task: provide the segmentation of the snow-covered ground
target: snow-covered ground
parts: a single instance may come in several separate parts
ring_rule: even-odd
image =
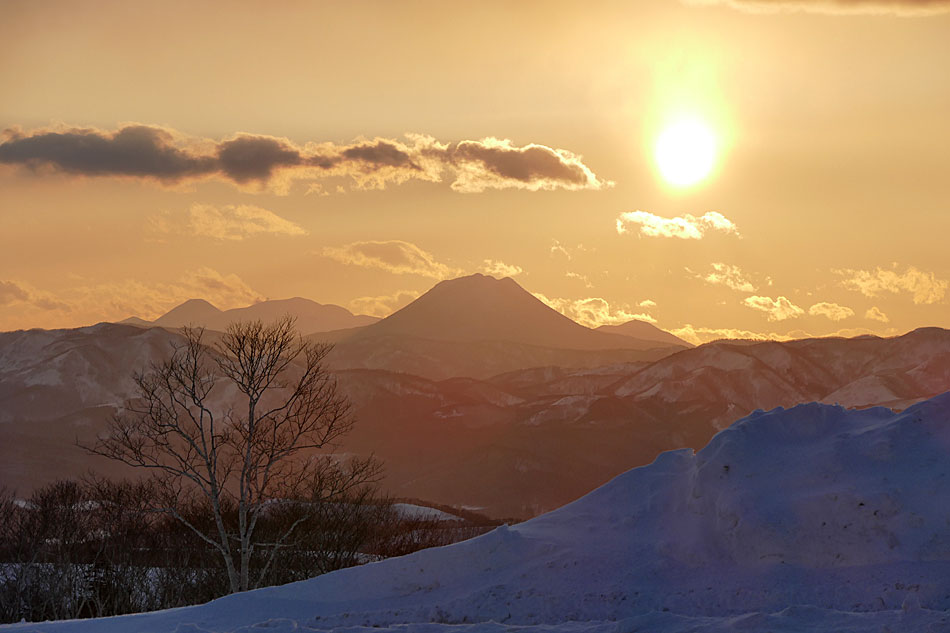
[[[584,631],[673,633],[691,631],[950,631],[950,392],[897,414],[883,408],[855,411],[817,403],[752,415],[723,430],[698,454],[686,449],[662,454],[652,465],[629,471],[572,504],[522,524],[499,529],[470,541],[341,571],[299,583],[230,596],[201,606],[93,621],[11,625],[1,630],[81,633],[346,630],[415,633],[521,632],[570,633]]]

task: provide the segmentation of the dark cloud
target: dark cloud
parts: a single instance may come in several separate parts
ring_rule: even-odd
[[[687,4],[700,4],[704,5],[721,4],[744,10],[758,12],[789,11],[804,11],[831,14],[887,14],[909,16],[950,12],[950,0],[685,0]]]
[[[465,141],[457,144],[451,154],[456,161],[479,163],[485,170],[502,178],[528,183],[543,180],[567,183],[571,185],[583,185],[588,181],[588,175],[581,165],[570,162],[550,148],[537,145],[531,145],[521,148],[470,141]]]
[[[284,142],[276,138],[256,136],[242,136],[219,144],[217,154],[221,171],[236,182],[243,183],[253,180],[264,182],[270,179],[274,172],[275,168],[300,165],[304,162],[301,153]]]
[[[38,171],[49,170],[84,176],[129,176],[169,183],[216,177],[241,186],[269,187],[284,193],[294,181],[311,181],[336,177],[350,177],[360,188],[380,188],[412,179],[439,182],[445,173],[454,174],[453,190],[474,193],[488,189],[599,189],[613,184],[597,177],[574,153],[533,143],[519,148],[507,140],[488,138],[477,141],[462,141],[451,146],[422,135],[407,135],[405,141],[386,139],[363,140],[347,145],[328,143],[298,145],[284,138],[242,134],[220,142],[190,138],[166,128],[135,124],[113,132],[86,128],[34,130],[28,133],[10,129],[0,136],[0,164],[17,165]]]
[[[445,150],[448,160],[456,170],[456,180],[452,185],[457,191],[476,192],[489,188],[519,188],[533,190],[576,189],[600,189],[614,184],[600,179],[582,162],[580,157],[566,150],[552,148],[536,144],[531,144],[521,147],[514,146],[508,139],[485,138],[480,141],[462,141]]]
[[[95,176],[126,176],[147,177],[165,181],[173,181],[204,175],[216,170],[214,158],[193,155],[173,144],[173,136],[162,128],[134,125],[110,133],[89,129],[79,129],[62,132],[42,132],[27,136],[16,133],[0,145],[0,163],[19,164],[35,169],[48,166],[68,173]]]
[[[341,156],[346,160],[359,161],[373,165],[396,167],[407,167],[413,169],[419,169],[418,165],[414,163],[409,153],[391,142],[379,140],[370,144],[361,144],[350,147],[341,152]]]

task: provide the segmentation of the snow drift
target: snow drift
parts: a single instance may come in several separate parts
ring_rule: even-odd
[[[396,631],[498,631],[525,627],[539,631],[623,631],[766,630],[779,631],[948,630],[950,620],[950,444],[950,392],[896,413],[882,407],[854,412],[835,406],[812,404],[752,414],[719,433],[697,454],[687,449],[664,453],[651,465],[631,470],[572,504],[522,524],[500,529],[471,541],[329,574],[304,582],[227,597],[202,606],[94,621],[11,625],[9,631],[175,632],[336,629],[343,627],[381,627]]]

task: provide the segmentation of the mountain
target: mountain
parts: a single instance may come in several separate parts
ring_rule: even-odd
[[[342,448],[357,454],[375,454],[386,463],[387,489],[399,496],[482,508],[492,516],[529,517],[565,504],[631,467],[650,463],[661,451],[682,447],[701,448],[718,429],[755,410],[822,400],[855,408],[883,404],[900,410],[950,388],[950,331],[928,327],[895,338],[814,339],[786,342],[718,342],[680,351],[657,360],[621,361],[607,359],[608,354],[645,354],[635,350],[553,350],[502,343],[461,343],[415,340],[413,362],[434,373],[439,367],[484,369],[512,362],[590,360],[600,354],[606,364],[596,367],[538,366],[485,377],[431,377],[367,368],[335,370],[341,389],[352,400],[357,423]],[[0,333],[0,483],[25,492],[61,476],[79,476],[89,468],[114,469],[113,463],[86,455],[74,445],[75,439],[92,439],[132,390],[131,373],[167,356],[178,335],[165,329],[104,324],[73,330]],[[371,345],[365,347],[366,354],[394,349]],[[396,366],[399,357],[379,361]]]
[[[330,304],[322,304],[306,299],[297,297],[291,299],[263,301],[244,308],[238,308],[222,311],[203,299],[191,299],[174,308],[151,323],[133,317],[123,322],[139,325],[149,324],[173,329],[188,325],[198,325],[211,330],[222,331],[233,321],[261,320],[271,322],[287,314],[296,318],[296,327],[301,334],[306,334],[366,326],[379,320],[375,317],[364,315],[354,315],[344,308]]]
[[[691,347],[693,345],[676,336],[657,327],[650,323],[635,319],[618,325],[603,325],[596,328],[596,331],[627,336],[637,339],[647,341],[652,341],[663,344],[670,345],[677,345],[685,347]]]
[[[511,278],[498,279],[480,274],[440,282],[427,292],[397,312],[353,334],[352,339],[364,339],[395,335],[423,339],[464,342],[495,341],[558,349],[586,350],[647,349],[660,347],[653,341],[594,331],[579,324],[549,307],[525,290]]]
[[[680,450],[664,453],[649,465],[628,471],[570,505],[515,526],[505,526],[471,540],[320,576],[306,581],[229,596],[204,605],[108,619],[12,625],[6,630],[43,633],[143,633],[338,630],[523,633],[742,631],[809,631],[815,633],[871,631],[938,631],[947,629],[950,601],[945,580],[950,576],[950,486],[950,393],[898,413],[882,408],[858,411],[814,403],[750,415],[717,434],[702,451]]]
[[[153,362],[160,362],[169,357],[175,344],[183,341],[178,335],[160,328],[145,328],[129,325],[103,323],[94,326],[68,330],[31,330],[0,333],[0,484],[24,493],[59,478],[80,476],[93,467],[102,473],[127,476],[131,471],[103,458],[90,456],[76,445],[77,440],[91,444],[123,402],[134,393],[133,372],[145,370]]]
[[[448,341],[397,335],[370,337],[355,337],[336,342],[327,360],[336,369],[374,369],[415,375],[434,380],[442,380],[457,377],[488,379],[497,374],[542,366],[557,366],[569,368],[590,368],[604,365],[655,361],[682,349],[678,347],[661,347],[650,349],[595,349],[589,350],[552,348],[505,341]],[[317,341],[327,341],[324,334],[316,334],[312,338]]]
[[[209,329],[222,329],[211,326],[218,323],[222,319],[223,312],[207,301],[202,299],[190,299],[177,306],[154,321],[154,325],[170,328],[177,328],[190,325],[203,326]]]
[[[538,366],[593,367],[608,364],[656,360],[687,347],[683,342],[666,342],[592,330],[577,323],[544,304],[510,278],[500,279],[477,274],[441,282],[401,310],[367,327],[317,334],[314,339],[336,344],[329,360],[339,369],[379,369],[417,375],[437,380],[460,376],[488,378],[496,374]]]
[[[143,327],[148,327],[152,326],[152,322],[142,319],[138,317],[133,316],[122,320],[117,323],[121,324],[125,324],[138,326]]]
[[[786,342],[738,342],[722,341],[708,344],[662,359],[619,383],[611,390],[615,396],[635,399],[652,398],[660,394],[669,402],[722,402],[732,405],[715,420],[720,426],[757,408],[770,408],[812,401],[836,403],[849,407],[880,405],[900,408],[950,389],[950,331],[938,328],[921,328],[898,337],[888,338],[873,337],[804,339]]]

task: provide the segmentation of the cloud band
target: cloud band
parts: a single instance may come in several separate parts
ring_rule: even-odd
[[[40,173],[47,171],[90,177],[126,177],[150,180],[169,185],[204,179],[220,179],[246,189],[270,189],[285,194],[294,180],[313,181],[335,177],[349,177],[361,188],[381,188],[413,179],[439,183],[447,173],[453,178],[451,189],[464,193],[479,192],[489,189],[563,190],[602,189],[613,184],[598,177],[575,153],[538,144],[516,146],[509,140],[490,138],[442,144],[430,136],[407,134],[404,140],[378,138],[345,144],[327,142],[298,145],[288,139],[261,135],[240,134],[222,141],[192,138],[168,128],[133,123],[112,131],[93,128],[56,128],[31,130],[7,129],[0,137],[0,164],[17,165]]]

